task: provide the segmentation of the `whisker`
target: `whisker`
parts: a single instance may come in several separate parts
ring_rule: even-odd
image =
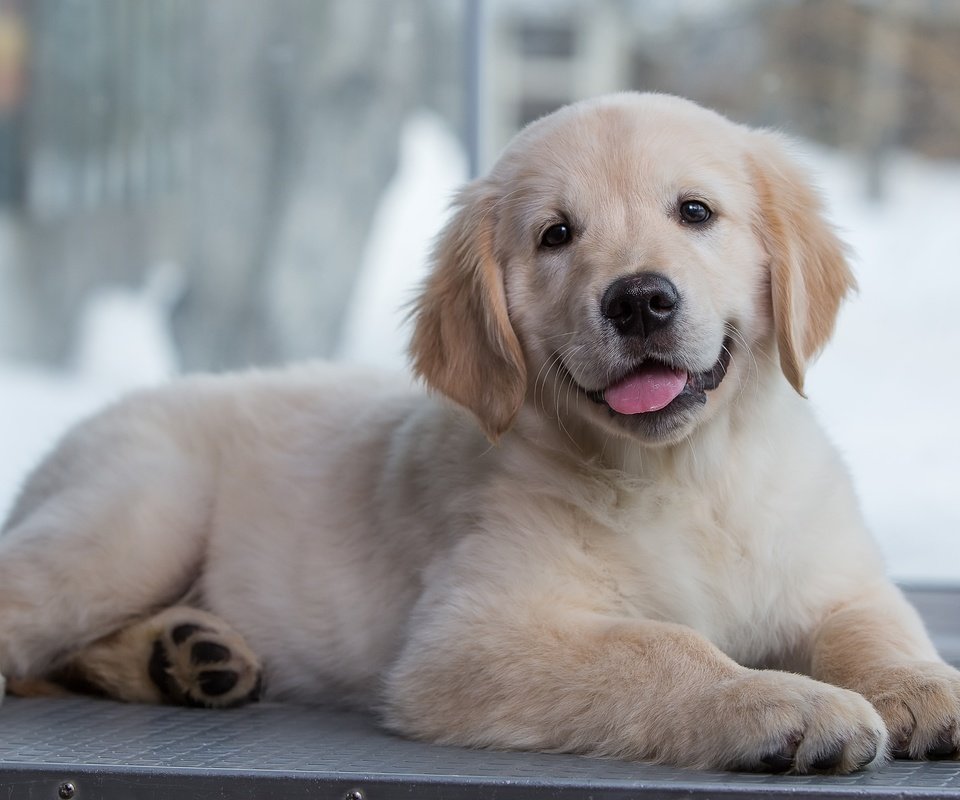
[[[750,356],[752,369],[752,373],[755,379],[759,381],[760,372],[760,368],[755,354],[748,344],[744,336],[739,330],[732,326],[727,326],[728,330],[728,335],[740,344],[742,350]],[[738,396],[742,396],[746,390],[749,383],[750,371],[739,380],[739,389]],[[731,363],[733,363],[733,353],[731,353]]]
[[[570,414],[570,393],[574,391],[574,385],[568,381],[567,384],[566,413]],[[579,352],[584,349],[584,345],[578,344],[569,346],[565,355],[571,355]],[[576,374],[576,370],[582,365],[574,365],[571,367],[567,367],[574,381],[580,384],[580,375]],[[583,393],[582,391],[576,390],[577,407],[578,411],[580,407],[580,398]]]
[[[566,359],[571,355],[578,353],[585,349],[585,345],[577,343],[572,343],[563,347],[556,353],[556,357],[550,362],[552,364],[561,364],[569,375],[571,379],[563,382],[564,394],[561,398],[560,391],[561,387],[557,386],[557,393],[554,399],[557,420],[560,428],[577,450],[581,450],[580,446],[563,423],[561,412],[561,401],[563,401],[563,415],[570,415],[570,394],[576,391],[578,402],[581,393],[575,384],[580,382],[576,374],[583,366],[576,364],[568,364]]]
[[[553,365],[559,363],[561,356],[561,352],[555,352],[550,358],[546,360],[539,371],[534,383],[534,394],[535,406],[539,405],[541,411],[546,415],[547,410],[544,400],[544,394],[546,387],[546,377]],[[538,395],[537,388],[538,384],[541,387]]]
[[[557,338],[565,337],[569,337],[575,335],[578,331],[570,331],[570,332],[558,334],[550,336],[544,337],[540,340],[543,342],[550,341]]]

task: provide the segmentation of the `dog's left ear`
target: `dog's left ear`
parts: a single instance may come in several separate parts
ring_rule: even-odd
[[[412,310],[415,322],[410,349],[414,371],[431,387],[473,412],[488,438],[494,443],[510,427],[522,404],[526,389],[526,368],[521,346],[509,319],[502,266],[495,253],[496,191],[482,179],[467,187],[457,198],[454,216],[441,233],[435,248],[433,270]]]
[[[796,391],[802,395],[806,368],[827,342],[832,333],[841,303],[847,294],[857,286],[847,261],[845,247],[825,218],[821,200],[801,169],[788,154],[786,143],[773,133],[757,132],[754,137],[754,148],[749,156],[758,197],[754,223],[756,231],[768,254],[774,323],[782,371]]]

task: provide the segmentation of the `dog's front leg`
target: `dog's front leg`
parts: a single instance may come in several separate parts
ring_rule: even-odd
[[[546,601],[534,609],[529,603],[500,610],[435,606],[433,613],[415,615],[414,633],[388,676],[385,715],[388,725],[406,735],[460,745],[577,753],[647,760],[705,768],[727,768],[774,772],[853,771],[870,763],[885,752],[886,732],[880,716],[860,695],[795,674],[748,669],[734,662],[693,630],[679,625],[562,609]]]
[[[812,673],[815,678],[856,691],[864,696],[877,708],[889,730],[892,755],[905,758],[956,758],[960,749],[960,673],[939,658],[916,612],[894,586],[884,583],[860,594],[855,600],[839,604],[831,610],[817,630],[812,649]]]

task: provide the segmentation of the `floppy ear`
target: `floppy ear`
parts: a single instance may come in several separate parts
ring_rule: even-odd
[[[413,308],[415,323],[410,349],[414,371],[430,386],[473,412],[490,440],[494,442],[510,427],[522,404],[526,388],[526,369],[520,344],[508,317],[503,271],[494,254],[495,196],[486,184],[479,182],[467,187],[457,198],[455,215],[442,232],[435,248],[433,270]]]
[[[856,283],[847,261],[845,248],[824,216],[821,200],[800,168],[787,154],[785,143],[775,134],[763,132],[755,135],[756,149],[750,154],[758,196],[754,226],[769,255],[773,316],[782,371],[795,390],[802,395],[806,367],[825,345],[832,333],[841,302]]]

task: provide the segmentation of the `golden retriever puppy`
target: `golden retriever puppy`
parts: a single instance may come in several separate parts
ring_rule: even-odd
[[[566,107],[518,134],[489,175],[467,186],[437,247],[434,269],[416,304],[411,360],[432,393],[378,374],[319,364],[272,372],[190,378],[130,397],[73,430],[28,481],[0,539],[0,670],[27,694],[44,679],[133,701],[229,705],[258,697],[363,704],[403,735],[459,745],[584,753],[699,767],[798,772],[856,770],[888,757],[955,757],[960,745],[960,674],[940,660],[915,612],[887,579],[842,465],[802,397],[804,369],[826,342],[853,278],[816,195],[776,135],[740,126],[689,102],[668,96],[621,94]]]

